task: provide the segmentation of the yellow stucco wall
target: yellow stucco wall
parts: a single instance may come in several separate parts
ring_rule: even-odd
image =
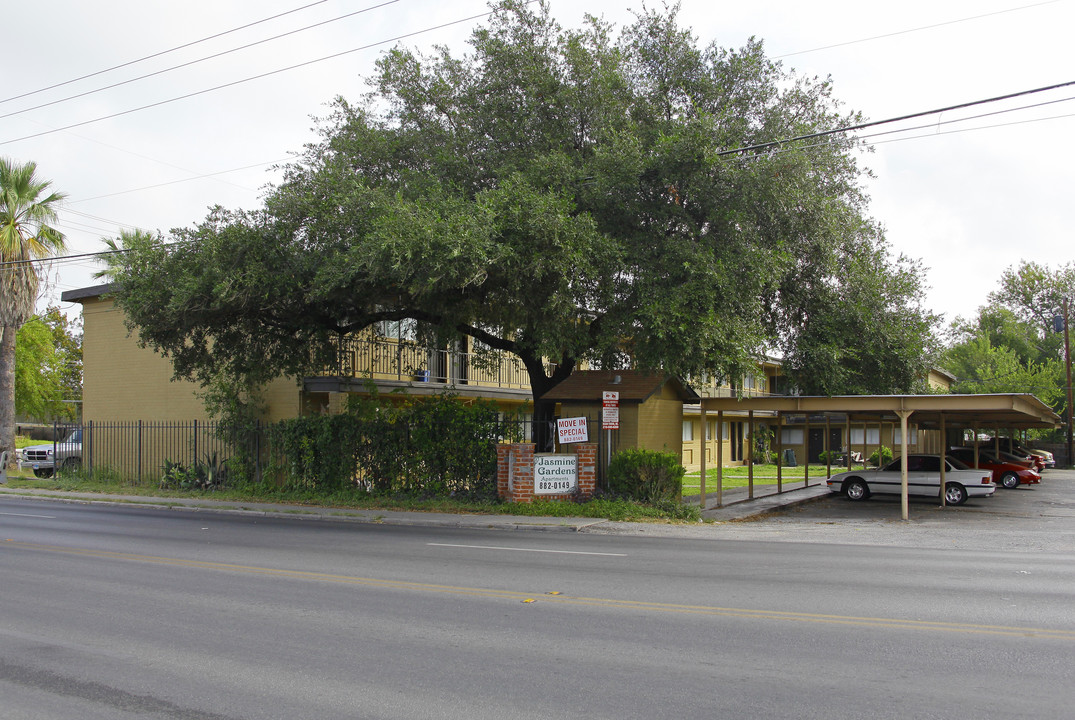
[[[142,420],[151,421],[208,419],[196,384],[185,381],[172,381],[172,365],[167,359],[149,349],[139,347],[136,338],[128,333],[122,314],[109,298],[90,298],[83,302],[84,340],[83,351],[84,375],[83,418],[88,421],[119,421]],[[300,390],[295,380],[281,379],[272,383],[263,390],[269,409],[267,420],[276,420],[299,415]]]

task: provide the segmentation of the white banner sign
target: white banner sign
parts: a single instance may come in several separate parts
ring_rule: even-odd
[[[576,443],[581,442],[588,442],[587,422],[585,417],[577,417],[573,418],[563,418],[557,420],[558,438],[560,444]]]
[[[577,456],[573,454],[535,454],[534,459],[534,495],[551,494],[570,494],[575,492],[578,486]]]
[[[619,429],[619,393],[615,391],[603,391],[602,422],[603,427],[608,430]]]

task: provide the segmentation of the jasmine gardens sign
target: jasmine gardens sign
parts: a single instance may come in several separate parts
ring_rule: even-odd
[[[534,455],[534,495],[551,494],[568,494],[576,492],[578,485],[578,463],[577,456],[573,454],[559,454],[543,453]]]

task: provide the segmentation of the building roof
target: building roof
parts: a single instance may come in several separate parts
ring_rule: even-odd
[[[772,396],[760,398],[706,398],[701,407],[707,412],[723,411],[740,413],[750,411],[789,414],[807,414],[844,413],[853,422],[899,422],[899,413],[910,413],[910,421],[922,427],[938,427],[942,419],[950,427],[1052,428],[1060,426],[1062,420],[1050,407],[1032,394],[939,394],[935,395],[843,396],[826,397],[810,396]]]
[[[65,302],[76,302],[87,299],[94,298],[110,293],[114,287],[110,283],[65,291],[61,293],[61,300]]]
[[[687,403],[697,403],[702,399],[695,391],[680,379],[660,371],[650,372],[634,370],[592,370],[573,372],[570,376],[543,395],[541,399],[562,402],[601,402],[605,391],[618,391],[620,402],[643,402],[657,393],[666,385],[670,385],[678,398]]]

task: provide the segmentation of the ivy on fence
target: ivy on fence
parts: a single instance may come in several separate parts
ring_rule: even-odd
[[[372,398],[355,398],[343,414],[293,418],[269,426],[268,434],[279,477],[284,483],[326,491],[358,486],[379,493],[400,493],[429,496],[453,495],[489,499],[496,497],[496,444],[505,433],[495,406],[482,400],[466,405],[450,394],[409,400],[399,406]]]

